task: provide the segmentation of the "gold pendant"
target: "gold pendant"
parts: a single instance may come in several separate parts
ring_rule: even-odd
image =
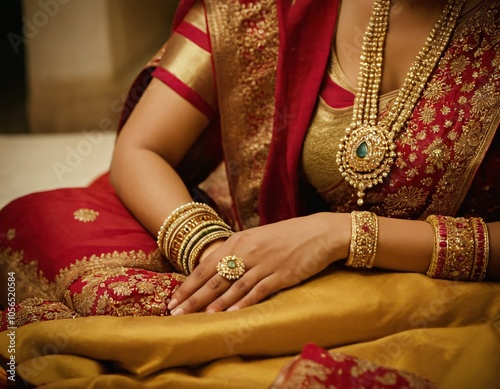
[[[353,127],[346,130],[346,136],[341,140],[337,157],[337,162],[340,171],[345,180],[351,185],[358,190],[357,195],[358,198],[357,203],[361,206],[364,202],[365,190],[381,182],[388,174],[396,156],[394,143],[390,133],[384,128],[380,126],[368,125],[362,125],[358,127]]]

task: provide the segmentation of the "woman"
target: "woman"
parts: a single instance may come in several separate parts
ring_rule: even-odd
[[[18,304],[17,324],[49,319],[99,315],[134,316],[230,311],[246,311],[271,295],[307,280],[294,294],[328,278],[332,263],[346,260],[345,265],[360,269],[373,267],[400,272],[426,273],[432,278],[478,281],[500,277],[498,141],[499,110],[498,2],[474,0],[395,2],[376,0],[338,3],[262,1],[196,2],[181,2],[176,31],[156,61],[151,82],[140,99],[127,101],[110,172],[111,188],[105,176],[84,190],[67,190],[35,195],[16,201],[3,210],[2,227],[11,232],[2,241],[2,259],[25,278],[23,297],[34,297]],[[210,357],[182,356],[169,367],[206,362],[222,355],[214,352]],[[285,342],[266,348],[267,355],[288,355],[299,350]],[[238,350],[237,341],[224,340],[230,355],[255,355],[252,349]],[[51,225],[41,219],[47,215],[40,205],[51,201],[57,217]],[[150,80],[148,72],[139,78],[130,96]],[[211,175],[198,189],[200,182],[223,161],[226,169]],[[45,227],[33,236],[33,220]],[[319,339],[323,347],[343,344]],[[265,339],[266,324],[255,326]],[[269,301],[283,301],[284,292]],[[313,332],[321,327],[314,318]],[[331,292],[337,285],[325,286]]]

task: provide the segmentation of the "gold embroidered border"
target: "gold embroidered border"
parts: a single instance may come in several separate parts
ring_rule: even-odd
[[[229,181],[233,196],[236,200],[236,211],[244,228],[259,225],[258,202],[261,183],[264,173],[272,132],[274,111],[279,38],[276,1],[207,0],[206,5],[216,76],[218,99],[225,104],[219,104],[224,147]]]
[[[490,65],[492,73],[486,71],[485,67],[479,67],[473,76],[479,78],[476,82],[480,83],[487,72],[489,82],[484,82],[469,100],[463,96],[459,103],[471,105],[471,116],[468,121],[463,123],[464,130],[461,136],[454,145],[454,153],[455,157],[452,163],[448,164],[444,174],[438,185],[436,193],[432,196],[432,202],[422,217],[425,218],[432,214],[456,214],[471,184],[478,166],[483,159],[487,149],[491,143],[500,124],[500,62],[500,13],[495,2],[484,2],[477,11],[464,18],[458,27],[452,43],[456,48],[468,46],[467,38],[472,36],[478,42],[483,31],[490,35],[492,44],[485,41],[478,47],[468,49],[474,49],[474,57],[480,58],[484,51],[494,50],[494,57],[497,62]],[[467,64],[466,59],[462,58],[453,58],[451,52],[457,50],[448,50],[442,62],[450,67],[451,73],[457,76],[455,82],[462,83],[461,74]],[[462,92],[468,92],[468,85],[462,85]]]
[[[43,272],[38,270],[38,261],[31,261],[28,263],[23,262],[24,255],[24,251],[15,251],[10,248],[0,248],[0,269],[2,269],[2,275],[4,280],[8,279],[5,275],[9,272],[15,272],[16,282],[16,301],[21,301],[27,298],[34,297],[39,297],[49,301],[57,300],[56,295],[56,289],[55,284],[51,282],[44,276]],[[2,288],[1,295],[1,302],[4,307],[7,307],[6,288]]]
[[[213,76],[211,54],[198,46],[190,40],[180,34],[174,33],[168,42],[166,47],[167,55],[163,56],[160,66],[166,69],[180,80],[186,85],[198,93],[214,110],[217,107],[214,81]]]
[[[65,292],[76,279],[86,274],[98,271],[105,271],[124,267],[145,269],[157,272],[169,272],[173,270],[165,262],[159,248],[148,255],[142,251],[118,252],[90,256],[76,261],[67,268],[61,269],[53,282],[49,281],[38,267],[38,260],[33,260],[27,263],[23,262],[24,251],[15,251],[10,248],[0,249],[0,267],[5,274],[11,271],[16,272],[16,300],[21,301],[32,297],[36,297],[51,301],[65,301]],[[2,295],[2,304],[6,306],[6,296]]]
[[[115,252],[87,257],[76,261],[68,267],[60,270],[55,279],[56,291],[57,300],[63,300],[65,292],[72,283],[78,278],[86,274],[93,272],[104,271],[125,267],[136,268],[140,268],[157,272],[173,271],[165,262],[159,248],[148,255],[142,251]]]

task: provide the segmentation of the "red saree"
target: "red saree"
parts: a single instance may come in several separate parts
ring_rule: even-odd
[[[412,292],[425,284],[427,292],[419,307],[425,311],[431,303],[445,301],[443,311],[422,314],[427,327],[486,326],[492,338],[497,332],[482,321],[498,323],[498,286],[457,286],[458,293],[479,304],[478,312],[457,313],[456,296],[442,298],[449,286],[420,275],[376,275],[372,278],[344,271],[329,273],[248,311],[216,315],[201,325],[197,314],[184,318],[143,318],[170,314],[165,306],[183,276],[172,272],[157,250],[155,240],[119,201],[105,175],[86,188],[65,189],[30,195],[12,202],[0,212],[0,262],[3,274],[15,271],[17,283],[16,323],[10,323],[4,315],[4,328],[30,323],[19,330],[19,342],[26,347],[43,348],[53,332],[61,330],[60,323],[33,323],[42,320],[71,319],[80,330],[56,354],[88,358],[87,372],[98,382],[102,375],[127,371],[130,386],[139,382],[158,388],[166,382],[183,383],[184,387],[200,384],[193,377],[207,375],[217,384],[229,382],[227,376],[217,378],[217,358],[241,358],[249,364],[264,354],[268,359],[259,366],[263,378],[250,372],[241,373],[245,378],[269,385],[288,356],[298,353],[305,342],[311,340],[326,348],[372,341],[423,328],[420,317],[405,309],[420,297]],[[341,183],[321,195],[299,176],[302,146],[320,94],[326,98],[325,78],[339,2],[299,1],[206,1],[207,35],[195,21],[184,24],[195,1],[181,2],[175,25],[176,33],[192,41],[203,57],[211,56],[208,64],[214,83],[212,100],[210,88],[192,89],[175,66],[162,68],[172,49],[172,43],[159,53],[135,82],[123,111],[122,126],[151,78],[156,76],[212,119],[211,125],[177,168],[196,200],[212,201],[198,186],[203,187],[235,228],[247,228],[309,213],[330,206],[334,212],[354,210],[350,189]],[[399,157],[387,181],[367,195],[366,208],[382,215],[417,219],[432,213],[480,216],[490,221],[500,220],[498,200],[500,193],[500,144],[497,131],[500,122],[499,13],[497,2],[484,2],[479,9],[462,21],[414,111],[407,129],[398,140]],[[60,360],[49,369],[57,378],[43,375],[29,351],[21,351],[18,361],[25,368],[23,377],[31,383],[64,382],[64,375],[57,366],[71,366]],[[443,376],[414,362],[401,364],[397,355],[384,362],[397,368],[406,368],[444,382]],[[134,351],[112,337],[114,322],[132,346],[145,345],[134,359],[125,354]],[[335,297],[344,304],[331,304],[333,277],[344,294]],[[102,351],[108,338],[113,347],[101,355],[86,346],[87,342]],[[393,300],[395,295],[384,290],[384,285],[398,287],[402,301]],[[81,387],[93,382],[68,369]],[[223,159],[226,174],[208,176]],[[192,341],[204,346],[188,352],[181,348]],[[368,348],[357,355],[374,359],[375,348]],[[88,323],[95,332],[93,340],[82,330]],[[389,311],[397,305],[411,320]],[[464,339],[471,340],[478,334],[468,327]],[[287,297],[297,312],[280,305]],[[301,302],[305,295],[319,297],[317,301]],[[336,322],[346,320],[349,332]],[[281,329],[286,339],[275,339]],[[29,329],[47,329],[36,335]],[[261,313],[270,308],[273,318]],[[5,295],[1,303],[10,310]],[[96,361],[116,361],[109,366]],[[236,336],[235,328],[229,319],[237,319]],[[367,293],[358,296],[353,290]]]

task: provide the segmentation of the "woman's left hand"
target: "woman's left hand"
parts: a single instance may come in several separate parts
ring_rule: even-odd
[[[292,286],[316,274],[333,262],[347,257],[351,232],[351,219],[349,214],[327,213],[319,213],[310,216],[295,218],[280,222],[250,229],[236,233],[210,253],[177,290],[173,295],[168,307],[173,315],[203,311],[212,312],[237,310],[258,303],[273,293]],[[218,263],[222,258],[233,255],[242,258],[245,265],[245,273],[237,280],[231,281],[218,274],[216,268]]]

